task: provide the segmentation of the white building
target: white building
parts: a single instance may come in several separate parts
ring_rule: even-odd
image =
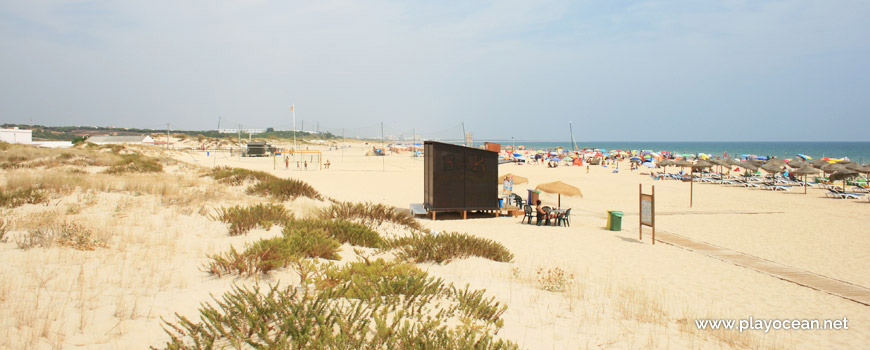
[[[154,139],[150,136],[146,135],[142,135],[138,136],[93,136],[87,139],[87,142],[93,143],[98,145],[115,144],[153,144],[155,143]]]
[[[12,129],[0,129],[0,141],[10,143],[21,143],[28,144],[32,143],[32,130],[28,130],[20,129],[17,126]]]

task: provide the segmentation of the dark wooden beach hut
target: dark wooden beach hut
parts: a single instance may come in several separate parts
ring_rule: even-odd
[[[424,146],[424,206],[434,221],[436,212],[461,212],[464,220],[468,211],[499,211],[497,180],[498,176],[497,161],[497,152],[432,141],[425,141]]]

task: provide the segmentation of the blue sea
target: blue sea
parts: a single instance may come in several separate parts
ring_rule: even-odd
[[[729,158],[738,158],[744,154],[763,156],[775,156],[779,158],[794,158],[798,154],[804,154],[816,158],[827,157],[838,158],[847,157],[854,162],[865,163],[870,162],[870,142],[642,142],[577,142],[577,148],[581,149],[585,147],[610,150],[640,150],[667,151],[680,154],[688,154],[705,153],[721,157],[726,151]],[[518,146],[522,145],[527,148],[540,149],[553,149],[560,146],[569,150],[573,149],[570,141],[553,142],[513,141]],[[511,140],[475,140],[475,146],[483,145],[483,141],[499,143],[505,146],[511,144]]]

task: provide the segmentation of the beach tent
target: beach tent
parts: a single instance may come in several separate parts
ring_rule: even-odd
[[[538,185],[535,189],[538,190],[549,193],[554,193],[559,195],[558,203],[558,207],[561,208],[561,195],[572,196],[578,196],[581,198],[583,197],[582,193],[579,188],[568,184],[561,181],[556,181]]]

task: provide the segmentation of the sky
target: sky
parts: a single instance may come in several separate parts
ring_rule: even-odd
[[[461,137],[461,125],[477,139],[565,140],[572,121],[575,139],[605,141],[870,141],[870,20],[870,1],[511,1],[356,1],[334,0],[304,1],[0,1],[0,123],[129,127],[163,129],[203,130],[230,127],[291,129],[290,105],[295,105],[297,129],[338,131],[343,128],[358,133],[380,131],[380,122],[391,132],[448,133]]]

